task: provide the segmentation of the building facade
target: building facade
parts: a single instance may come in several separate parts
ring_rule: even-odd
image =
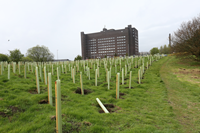
[[[81,41],[82,53],[82,57],[83,59],[100,58],[110,57],[119,56],[123,56],[127,55],[129,56],[134,55],[138,55],[138,30],[130,25],[127,26],[129,27],[125,27],[125,29],[114,30],[114,29],[107,30],[106,28],[103,28],[103,31],[95,33],[88,34],[84,34],[84,32],[81,32]]]

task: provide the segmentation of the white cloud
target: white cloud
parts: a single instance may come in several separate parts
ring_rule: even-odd
[[[183,21],[187,21],[198,15],[200,12],[200,7],[199,9],[200,1],[198,0],[178,0],[174,1],[170,0],[143,0],[139,1],[133,0],[103,0],[99,1],[89,0],[72,0],[74,1],[66,0],[41,0],[28,1],[26,0],[0,0],[0,53],[8,54],[8,50],[13,50],[17,47],[24,55],[28,49],[38,44],[47,46],[54,54],[57,59],[57,49],[58,51],[58,58],[67,58],[73,60],[76,55],[81,55],[81,47],[80,32],[84,31],[86,34],[101,31],[105,24],[107,29],[122,29],[126,27],[130,24],[139,30],[139,51],[148,51],[153,47],[160,47],[161,45],[168,44],[168,34],[173,32],[177,29]]]

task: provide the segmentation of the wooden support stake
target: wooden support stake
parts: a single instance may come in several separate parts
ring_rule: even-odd
[[[131,83],[132,71],[130,71],[129,80],[129,89],[131,89]]]
[[[56,80],[55,85],[55,97],[56,111],[56,132],[58,133],[62,133],[62,121],[61,106],[61,91],[60,84],[60,80]]]
[[[80,78],[81,90],[81,94],[84,95],[83,83],[82,78],[82,72],[80,72]]]

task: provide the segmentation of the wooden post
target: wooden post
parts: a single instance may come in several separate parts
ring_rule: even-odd
[[[117,73],[116,78],[116,99],[119,99],[119,83],[120,79],[119,81],[120,75],[120,73]]]
[[[48,103],[53,106],[52,99],[52,86],[51,73],[48,73]]]
[[[81,94],[84,95],[83,83],[82,78],[82,72],[80,72],[80,78],[81,90]]]
[[[60,80],[56,80],[55,85],[55,97],[56,111],[56,132],[58,133],[62,133],[62,121],[61,106],[61,93]]]
[[[38,67],[37,66],[35,72],[36,70],[36,82],[37,90],[38,94],[40,94],[40,90],[39,81],[38,71]]]
[[[130,71],[129,80],[129,89],[131,89],[131,83],[132,71]]]

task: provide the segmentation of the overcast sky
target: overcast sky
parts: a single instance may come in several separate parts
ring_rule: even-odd
[[[139,52],[147,52],[154,47],[159,47],[165,44],[168,44],[168,37],[169,33],[172,33],[177,30],[182,22],[190,20],[194,17],[197,17],[200,13],[200,0],[0,0],[0,53],[9,54],[9,50],[19,49],[25,55],[28,49],[37,45],[43,45],[49,48],[49,49],[54,55],[57,60],[57,50],[59,59],[68,59],[73,60],[77,55],[81,55],[81,47],[80,32],[88,33],[101,32],[105,25],[107,29],[123,29],[129,25],[131,25],[137,29],[139,34]]]

